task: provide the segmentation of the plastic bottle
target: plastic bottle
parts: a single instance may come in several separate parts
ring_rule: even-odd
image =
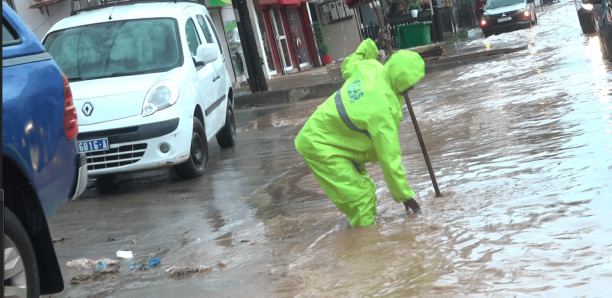
[[[156,258],[150,258],[148,265],[148,267],[153,267],[159,264],[160,264],[161,260],[162,259]]]

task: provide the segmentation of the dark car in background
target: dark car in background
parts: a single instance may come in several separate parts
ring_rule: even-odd
[[[530,28],[537,23],[537,17],[533,0],[488,0],[484,8],[479,24],[485,36],[486,37],[495,34],[512,31],[525,28]]]
[[[589,3],[589,1],[578,0],[574,0],[575,7],[577,12],[577,14],[581,28],[584,34],[594,33],[595,31],[592,18],[593,18],[593,4]]]
[[[601,50],[604,58],[611,62],[612,62],[612,0],[592,0],[591,2],[593,5],[593,24],[596,32],[599,37]]]
[[[575,5],[580,25],[584,34],[589,34],[596,33],[599,38],[601,50],[603,57],[612,63],[612,0],[575,0]]]
[[[70,86],[51,56],[44,49],[34,34],[12,9],[3,1],[2,6],[2,187],[4,198],[4,297],[37,297],[41,294],[50,294],[62,291],[64,284],[48,226],[47,219],[69,200],[78,197],[86,188],[87,181],[86,158],[77,152],[76,138],[78,133],[77,113],[73,104]]]

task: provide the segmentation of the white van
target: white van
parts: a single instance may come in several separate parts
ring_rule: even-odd
[[[43,44],[69,79],[79,119],[78,151],[87,155],[88,173],[102,181],[115,179],[114,174],[131,171],[173,166],[179,176],[187,179],[203,175],[208,161],[208,143],[214,136],[222,148],[234,146],[236,137],[233,108],[234,96],[217,33],[206,7],[195,3],[152,2],[140,3],[118,2],[114,5],[85,12],[64,19],[53,26],[43,39]]]

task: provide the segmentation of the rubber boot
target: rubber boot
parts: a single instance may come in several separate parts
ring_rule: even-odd
[[[406,206],[405,207],[407,212],[408,212],[409,214],[411,209],[416,215],[416,213],[420,213],[421,211],[419,204],[414,199],[410,199],[402,203]]]

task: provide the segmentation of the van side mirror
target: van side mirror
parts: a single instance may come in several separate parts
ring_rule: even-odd
[[[218,57],[218,47],[213,44],[204,43],[204,44],[199,45],[196,52],[196,56],[194,58],[196,66],[202,66],[211,62],[215,61]]]

